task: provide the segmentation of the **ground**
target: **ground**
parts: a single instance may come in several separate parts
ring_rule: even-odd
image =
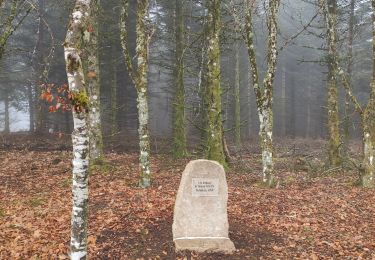
[[[324,143],[320,141],[302,140],[277,145],[276,171],[279,182],[275,189],[264,188],[260,184],[261,160],[258,149],[251,146],[244,146],[241,153],[234,154],[232,163],[227,172],[229,191],[228,213],[230,228],[230,237],[237,249],[233,255],[182,253],[175,254],[172,238],[173,205],[182,172],[188,160],[174,160],[165,152],[152,156],[153,186],[146,190],[137,188],[138,168],[137,152],[107,151],[106,156],[107,163],[93,170],[90,176],[89,245],[89,259],[96,259],[375,259],[375,191],[358,188],[355,184],[357,177],[355,170],[327,169],[322,168]],[[71,153],[66,141],[32,139],[22,136],[15,145],[11,138],[3,138],[0,150],[0,259],[68,259],[70,232],[71,191]],[[305,145],[307,141],[312,145]]]

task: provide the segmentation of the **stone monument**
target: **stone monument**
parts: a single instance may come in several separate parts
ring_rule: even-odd
[[[204,160],[196,160],[188,163],[183,173],[178,191],[174,210],[173,235],[176,251],[187,250],[199,252],[211,252],[232,253],[235,249],[234,245],[228,236],[228,226],[227,209],[228,191],[225,173],[223,166],[214,161]]]

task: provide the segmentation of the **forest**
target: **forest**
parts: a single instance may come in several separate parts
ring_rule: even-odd
[[[0,0],[0,259],[313,259],[375,259],[375,0],[15,0]],[[179,227],[185,231],[183,238],[178,236]]]

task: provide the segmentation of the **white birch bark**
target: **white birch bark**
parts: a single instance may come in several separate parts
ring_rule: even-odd
[[[87,258],[87,221],[88,199],[88,176],[89,154],[88,114],[88,105],[89,101],[85,89],[85,80],[82,62],[82,54],[81,43],[84,37],[90,37],[90,31],[87,30],[87,21],[90,15],[90,0],[77,0],[71,18],[64,45],[67,77],[70,91],[72,95],[72,99],[74,128],[72,135],[73,151],[73,186],[72,190],[73,196],[73,203],[71,223],[71,240],[70,244],[71,252],[71,259],[78,260]]]

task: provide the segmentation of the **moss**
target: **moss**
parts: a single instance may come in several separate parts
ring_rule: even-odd
[[[87,94],[86,90],[81,90],[77,91],[72,92],[72,96],[71,101],[75,111],[78,112],[88,112],[89,104],[89,98]]]
[[[115,167],[112,165],[102,157],[98,157],[90,162],[90,172],[94,171],[97,172],[106,173],[110,173],[110,172],[114,171]]]
[[[43,205],[45,202],[43,198],[39,198],[39,197],[37,198],[33,198],[29,200],[28,201],[27,203],[33,207],[37,207]]]

